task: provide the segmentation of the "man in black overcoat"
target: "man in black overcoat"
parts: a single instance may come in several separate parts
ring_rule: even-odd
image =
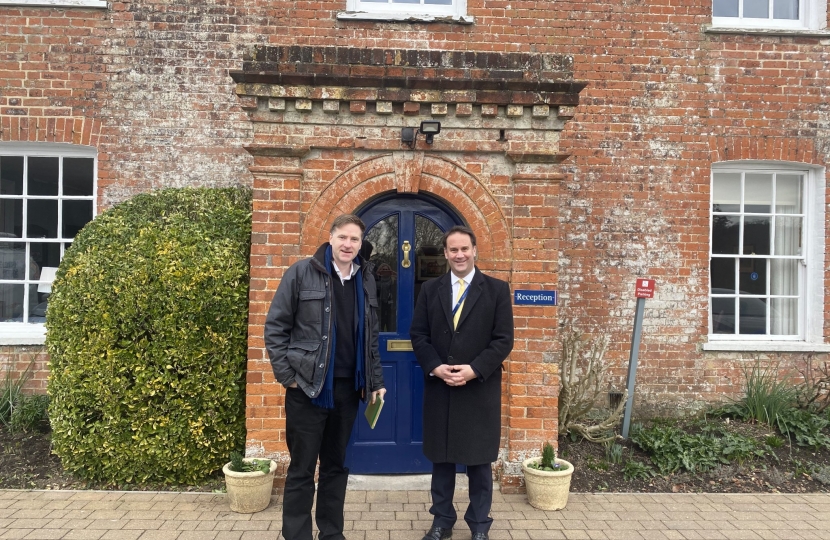
[[[433,524],[423,540],[448,540],[457,517],[453,504],[456,464],[465,465],[469,482],[470,503],[464,517],[472,533],[472,540],[487,540],[492,520],[489,516],[493,490],[492,464],[497,458],[500,444],[502,364],[512,349],[514,330],[510,286],[504,281],[485,275],[475,267],[476,239],[472,229],[457,225],[443,236],[443,247],[451,272],[423,284],[417,301],[410,332],[414,352],[425,376],[423,407],[424,454],[434,464],[431,487]]]

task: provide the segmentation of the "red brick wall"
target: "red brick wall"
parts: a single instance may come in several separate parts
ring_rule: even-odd
[[[352,208],[384,187],[383,180],[361,184],[351,193],[331,191],[330,182],[365,156],[352,150],[322,151],[301,162],[293,158],[262,158],[251,175],[252,158],[241,148],[255,139],[252,127],[237,98],[228,71],[240,69],[245,52],[257,44],[572,54],[575,80],[590,82],[560,140],[560,150],[572,154],[559,180],[542,185],[514,180],[477,155],[454,158],[486,186],[505,220],[506,248],[493,249],[521,263],[506,265],[502,256],[482,259],[520,286],[557,286],[561,293],[561,308],[516,308],[516,324],[522,338],[511,358],[506,438],[528,448],[555,434],[556,325],[568,316],[584,331],[606,331],[611,337],[612,384],[622,386],[634,311],[633,285],[637,276],[657,279],[657,297],[647,303],[637,394],[644,403],[671,400],[686,404],[736,393],[742,365],[755,357],[797,363],[801,354],[715,353],[702,351],[707,329],[709,175],[712,162],[739,159],[772,159],[824,165],[828,159],[830,57],[824,39],[813,37],[706,33],[711,14],[709,2],[523,2],[467,1],[476,25],[340,22],[335,19],[346,0],[308,2],[172,4],[157,2],[114,3],[111,11],[1,7],[0,21],[0,141],[46,141],[91,144],[99,149],[99,198],[104,208],[141,191],[167,186],[253,184],[258,198],[255,217],[264,226],[254,237],[251,303],[250,430],[281,428],[281,398],[262,354],[260,324],[282,268],[312,250],[335,211]],[[471,200],[443,193],[465,215],[477,215]],[[325,194],[325,204],[316,206],[299,189]],[[3,348],[0,355],[12,359],[24,348]],[[830,304],[825,300],[825,337],[830,323]],[[339,141],[351,142],[350,132],[338,132]],[[283,448],[277,439],[268,451]]]
[[[584,31],[564,31],[573,21],[570,17],[558,23],[557,44],[574,52],[575,78],[590,82],[563,137],[563,150],[573,153],[562,195],[562,314],[573,317],[584,329],[599,328],[613,338],[607,358],[618,366],[613,376],[617,388],[624,387],[635,303],[633,292],[635,277],[652,277],[658,282],[656,298],[647,302],[638,376],[638,399],[652,401],[674,401],[687,405],[697,400],[717,400],[736,393],[742,380],[741,367],[757,358],[799,364],[802,354],[728,353],[701,352],[708,329],[708,212],[711,163],[736,159],[779,160],[823,166],[828,160],[827,102],[830,68],[824,39],[704,33],[711,12],[705,3],[651,2],[621,6],[607,2],[590,4]],[[830,322],[825,301],[825,339]],[[573,5],[557,3],[563,10]]]
[[[0,351],[0,382],[5,381],[7,377],[17,384],[25,375],[26,379],[23,390],[28,393],[46,393],[48,373],[47,365],[48,361],[48,355],[42,346],[1,346]]]

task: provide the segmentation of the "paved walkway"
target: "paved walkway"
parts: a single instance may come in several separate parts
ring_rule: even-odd
[[[490,536],[493,540],[512,539],[630,539],[634,540],[693,539],[830,539],[830,494],[763,494],[741,495],[705,494],[571,494],[566,510],[552,512],[537,510],[528,505],[524,495],[504,495],[495,492],[492,512],[495,522]],[[42,491],[0,490],[0,539],[210,540],[231,539],[238,540],[277,539],[281,525],[281,499],[275,496],[268,510],[250,515],[231,513],[224,494],[150,492]],[[349,540],[419,540],[432,521],[428,511],[428,492],[423,490],[407,491],[348,491],[346,508],[346,535]],[[466,540],[471,537],[463,522],[458,522],[454,536],[455,540]],[[466,492],[459,492],[456,500],[466,507]]]

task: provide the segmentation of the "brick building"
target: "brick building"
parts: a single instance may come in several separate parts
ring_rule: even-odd
[[[558,306],[515,306],[516,347],[506,365],[502,459],[498,466],[505,488],[515,484],[519,459],[556,435],[558,325],[567,319],[578,329],[610,335],[611,388],[622,388],[630,344],[636,277],[655,278],[658,294],[647,302],[637,393],[638,404],[689,407],[737,392],[742,367],[760,357],[796,368],[808,357],[826,361],[830,308],[826,297],[826,163],[830,154],[830,41],[825,0],[714,0],[710,2],[521,2],[462,0],[410,3],[327,0],[296,2],[117,3],[100,0],[0,0],[0,256],[0,363],[19,367],[34,359],[39,369],[34,390],[46,386],[42,323],[51,272],[77,229],[94,214],[138,192],[170,186],[245,184],[255,188],[248,379],[248,453],[285,458],[281,389],[271,376],[260,333],[267,305],[284,269],[325,240],[330,221],[340,212],[357,211],[369,221],[383,290],[383,359],[396,390],[387,424],[375,433],[356,433],[354,470],[393,472],[418,469],[419,377],[406,344],[411,305],[420,283],[443,270],[434,238],[453,223],[469,223],[479,234],[479,266],[521,289],[559,291]],[[423,121],[441,123],[431,142],[418,129]]]

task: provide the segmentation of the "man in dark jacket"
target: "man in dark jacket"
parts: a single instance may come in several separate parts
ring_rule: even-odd
[[[423,449],[425,456],[434,463],[431,487],[433,524],[422,540],[445,540],[450,538],[457,516],[453,506],[456,464],[466,465],[470,502],[464,517],[472,533],[472,540],[488,540],[492,520],[489,516],[492,499],[492,463],[497,459],[501,428],[501,392],[502,364],[512,349],[514,329],[510,289],[506,282],[485,275],[475,268],[476,240],[473,230],[458,225],[450,229],[443,237],[444,254],[450,264],[451,272],[424,284],[417,300],[410,332],[414,353],[425,374],[423,417],[424,432]]]
[[[344,466],[346,448],[357,413],[359,399],[382,399],[385,392],[378,348],[377,294],[375,281],[370,271],[365,271],[369,254],[359,256],[365,225],[356,215],[340,215],[332,224],[329,242],[321,246],[312,258],[297,262],[286,271],[275,294],[265,322],[265,342],[276,380],[285,387],[286,439],[290,457],[284,493],[282,535],[287,540],[312,540],[311,512],[314,496],[314,474],[318,456],[320,463],[316,518],[320,540],[342,540],[343,536],[345,495],[349,472]]]

